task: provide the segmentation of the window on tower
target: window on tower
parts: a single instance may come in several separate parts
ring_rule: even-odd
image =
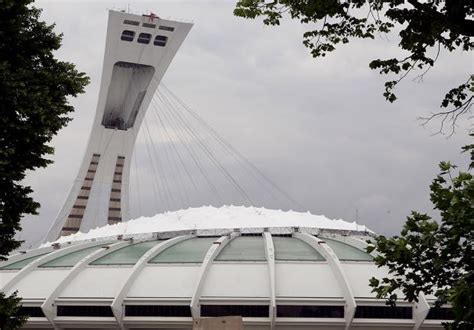
[[[164,47],[166,45],[168,37],[162,35],[158,35],[155,37],[154,44],[154,45]]]
[[[174,31],[174,27],[172,27],[160,25],[159,28],[160,30],[169,31],[171,32]]]
[[[140,33],[137,40],[138,43],[147,44],[149,44],[151,39],[151,34],[145,33]]]
[[[125,24],[137,26],[139,25],[139,22],[130,20],[124,20],[123,24],[124,23]]]
[[[143,27],[152,28],[152,29],[156,28],[156,25],[155,24],[147,23],[143,23],[142,25]]]
[[[135,31],[125,30],[122,32],[121,39],[121,40],[126,41],[133,41],[135,35]]]

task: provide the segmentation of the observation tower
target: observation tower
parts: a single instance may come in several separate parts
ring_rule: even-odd
[[[59,237],[105,225],[117,223],[129,219],[129,182],[131,159],[137,135],[149,104],[161,80],[178,50],[192,27],[192,23],[187,23],[162,19],[153,14],[140,16],[123,12],[109,11],[105,53],[98,102],[94,121],[87,148],[78,173],[68,197],[48,233],[45,241],[54,241]]]

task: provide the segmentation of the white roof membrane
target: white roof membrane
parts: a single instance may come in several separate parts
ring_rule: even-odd
[[[314,215],[308,212],[285,211],[254,207],[236,206],[223,206],[218,208],[210,206],[192,208],[159,214],[149,217],[142,217],[132,220],[112,225],[108,225],[90,230],[86,233],[79,232],[75,234],[58,238],[57,242],[79,241],[121,235],[131,235],[158,232],[164,232],[190,230],[208,230],[234,228],[256,228],[279,227],[299,227],[366,232],[374,233],[365,226],[354,222],[349,222],[339,219],[330,219],[322,215]]]

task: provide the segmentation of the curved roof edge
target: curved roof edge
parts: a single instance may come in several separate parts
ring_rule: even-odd
[[[254,207],[236,206],[230,206],[219,207],[205,206],[158,214],[150,217],[142,217],[125,222],[96,228],[86,233],[79,232],[72,235],[60,237],[55,243],[61,243],[106,238],[116,236],[128,237],[175,236],[180,233],[192,231],[204,235],[214,234],[219,235],[223,233],[239,229],[240,231],[249,233],[260,232],[265,228],[274,233],[291,233],[295,228],[305,228],[305,232],[317,233],[322,231],[361,235],[371,235],[375,233],[366,227],[355,222],[348,222],[340,219],[336,220],[330,219],[322,215],[314,215],[308,212],[285,211]],[[49,246],[51,242],[44,244]]]

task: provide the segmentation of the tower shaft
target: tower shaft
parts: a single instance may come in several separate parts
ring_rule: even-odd
[[[191,28],[193,24],[161,19],[153,15],[143,16],[113,11],[109,11],[109,15],[104,59],[98,103],[95,117],[87,148],[76,179],[64,204],[46,237],[47,241],[55,240],[60,236],[69,235],[81,231],[87,231],[93,228],[123,221],[129,219],[129,179],[131,162],[135,141],[146,111],[159,84],[168,67]]]

